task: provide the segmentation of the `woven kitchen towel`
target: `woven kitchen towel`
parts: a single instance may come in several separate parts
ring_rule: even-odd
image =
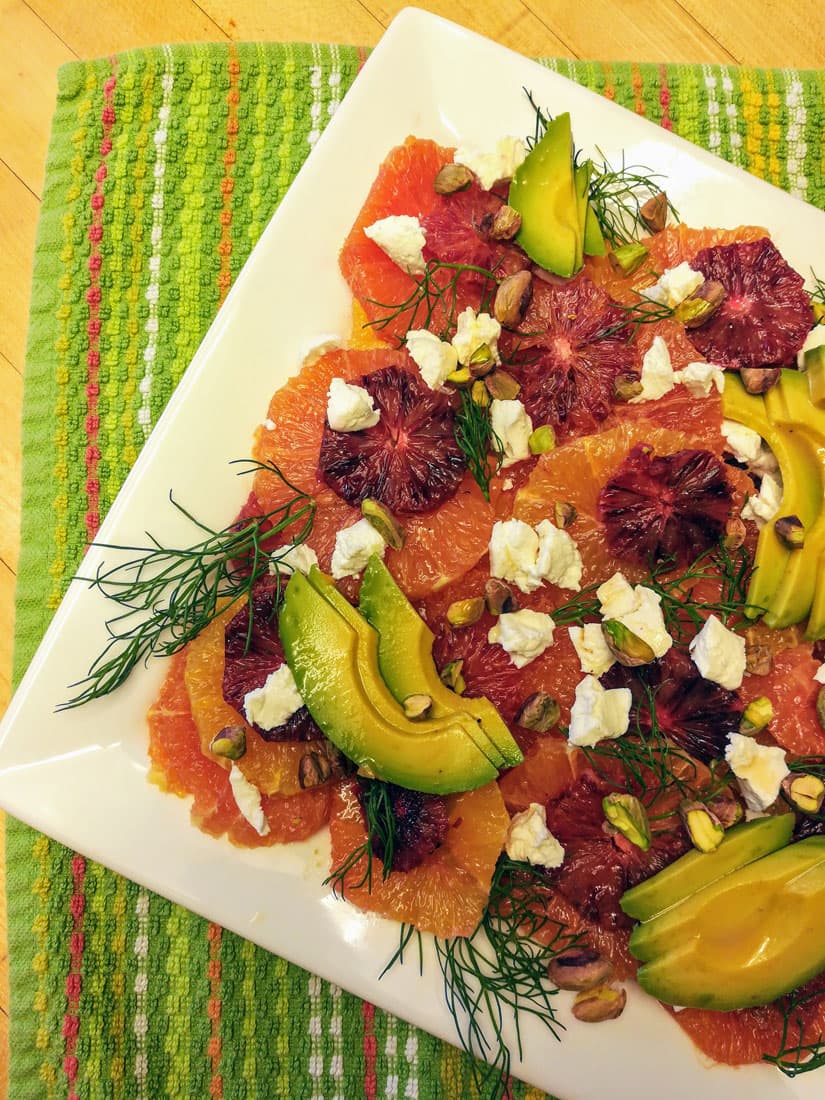
[[[83,552],[254,243],[363,61],[366,52],[355,48],[293,45],[203,45],[135,51],[102,61],[70,64],[61,70],[36,253],[24,405],[24,517],[18,600],[16,674],[26,666]],[[475,1097],[469,1060],[455,1050],[15,823],[9,821],[7,849],[11,967],[11,1099],[54,1097],[195,1098],[210,1096],[337,1099]],[[689,66],[549,62],[549,66],[812,202],[825,208],[823,74]],[[514,1083],[512,1096],[539,1100],[539,1092]]]

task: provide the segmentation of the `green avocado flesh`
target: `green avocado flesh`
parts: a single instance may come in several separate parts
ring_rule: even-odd
[[[516,240],[532,260],[547,270],[564,277],[571,277],[581,264],[586,206],[582,207],[578,199],[573,162],[572,132],[569,113],[562,113],[550,121],[542,138],[533,148],[514,174],[509,191],[508,202],[523,218]]]
[[[630,942],[631,951],[645,963],[636,975],[641,988],[667,1004],[727,1011],[768,1003],[805,983],[825,968],[825,936],[821,919],[825,900],[825,837],[815,836],[776,851],[729,874],[634,930]]]
[[[794,815],[790,813],[759,819],[733,827],[726,832],[723,841],[715,851],[708,853],[691,851],[650,878],[625,892],[620,900],[621,909],[629,916],[640,921],[648,921],[733,872],[788,844],[794,827]]]
[[[399,587],[381,559],[373,555],[364,570],[359,599],[360,612],[378,634],[378,665],[382,678],[398,703],[413,694],[427,694],[432,700],[432,714],[435,719],[460,714],[472,719],[474,727],[473,737],[489,757],[500,766],[513,767],[524,759],[521,751],[494,705],[487,698],[467,698],[456,694],[441,681],[432,657],[433,634]]]
[[[373,641],[373,659],[367,658],[363,636],[304,575],[295,572],[288,583],[279,620],[279,629],[285,655],[301,696],[321,731],[348,757],[377,778],[427,793],[445,794],[478,788],[496,778],[497,768],[469,736],[462,722],[453,718],[411,722],[386,687],[377,666],[377,635]],[[364,622],[364,633],[374,631]]]
[[[723,403],[723,415],[758,432],[776,455],[783,481],[783,496],[778,515],[761,529],[754,560],[754,573],[748,591],[749,617],[757,618],[764,609],[766,623],[772,627],[783,627],[802,621],[811,610],[818,573],[818,539],[808,544],[808,536],[815,524],[825,532],[825,519],[820,523],[825,497],[825,435],[818,444],[815,428],[806,426],[818,411],[810,402],[805,381],[796,371],[783,371],[779,384],[764,397],[749,395],[738,378],[730,372],[726,375]],[[775,519],[796,515],[806,529],[806,547],[792,552],[781,542],[775,531]],[[789,405],[794,410],[792,415],[785,411]],[[784,582],[789,567],[788,582]]]
[[[579,211],[583,237],[583,254],[593,256],[606,254],[606,244],[599,223],[592,205],[588,197],[593,168],[591,160],[587,160],[575,168],[575,174],[579,204]]]

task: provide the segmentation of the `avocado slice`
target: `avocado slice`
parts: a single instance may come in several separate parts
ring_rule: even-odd
[[[380,779],[427,793],[445,794],[477,788],[497,778],[497,770],[459,723],[451,720],[440,722],[409,722],[385,686],[376,663],[370,667],[363,665],[358,633],[301,573],[295,572],[288,583],[279,620],[279,630],[286,658],[306,706],[321,730],[350,759]],[[396,721],[390,722],[383,715],[392,713]]]
[[[583,222],[580,216],[574,172],[572,132],[569,112],[564,112],[550,121],[541,140],[536,144],[516,171],[510,185],[508,202],[523,218],[516,240],[532,260],[547,270],[564,277],[570,277],[577,269],[582,252]]]
[[[763,397],[748,394],[738,377],[728,371],[722,400],[724,417],[744,424],[758,432],[775,453],[783,480],[783,498],[779,515],[797,515],[807,530],[818,515],[823,501],[818,464],[812,447],[804,435],[781,428],[771,420]],[[745,610],[749,618],[758,618],[761,613],[758,609],[770,610],[791,554],[776,535],[773,521],[763,527],[758,540],[754,561],[754,572],[747,595],[750,608]]]
[[[406,727],[408,720],[399,706],[411,691],[399,698],[389,691],[381,673],[378,657],[378,635],[376,631],[336,588],[332,579],[313,566],[307,576],[310,584],[347,622],[357,635],[358,657],[356,672],[368,697],[385,721],[391,724]],[[474,740],[498,769],[503,765],[503,756],[484,738],[479,738],[477,724],[459,711],[444,715],[433,715],[425,720],[416,720],[415,727],[423,732],[443,726],[445,717],[460,725],[464,732]],[[380,690],[376,690],[375,679],[376,670],[383,683]]]
[[[811,403],[820,408],[825,407],[825,346],[821,345],[807,350],[804,355],[804,369],[808,384]]]
[[[650,922],[637,927],[629,943],[634,954],[645,962],[637,976],[641,988],[665,1003],[727,1011],[768,1003],[800,986],[825,968],[825,944],[821,916],[825,899],[825,836],[807,839],[773,853],[725,877]]]
[[[432,657],[433,634],[399,587],[384,563],[377,555],[373,555],[364,570],[359,599],[360,612],[378,633],[378,665],[382,676],[394,698],[400,702],[409,695],[420,693],[429,695],[433,702],[432,713],[435,718],[463,713],[472,719],[476,727],[474,737],[494,762],[497,755],[499,766],[511,767],[521,762],[523,756],[509,729],[492,703],[486,698],[468,698],[455,694],[441,681]]]
[[[764,620],[768,626],[779,629],[800,622],[810,614],[819,581],[819,560],[825,550],[825,410],[816,408],[811,402],[807,380],[804,375],[792,370],[783,370],[778,384],[765,394],[765,407],[770,420],[779,428],[804,439],[815,458],[818,480],[811,480],[811,489],[819,487],[819,513],[806,529],[805,542],[801,549],[790,553],[782,578]],[[782,514],[795,514],[785,510],[783,501]]]
[[[650,878],[625,892],[620,900],[621,909],[629,916],[640,921],[650,920],[727,875],[788,844],[792,835],[795,818],[794,814],[788,813],[759,819],[730,828],[718,848],[712,852],[704,853],[695,850],[686,854]]]
[[[578,198],[580,203],[579,210],[583,240],[583,254],[590,256],[606,254],[606,244],[592,204],[588,198],[593,169],[592,161],[588,159],[575,167],[575,178]]]

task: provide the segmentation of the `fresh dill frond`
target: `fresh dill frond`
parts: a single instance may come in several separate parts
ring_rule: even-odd
[[[541,108],[536,102],[531,91],[525,87],[523,89],[534,112],[535,116],[534,133],[526,137],[525,142],[528,150],[532,150],[536,144],[540,141],[553,117],[549,112]]]
[[[812,268],[811,273],[814,284],[814,289],[810,295],[811,301],[819,304],[825,306],[825,281],[816,275]]]
[[[467,390],[459,390],[460,407],[456,413],[454,431],[456,441],[466,460],[468,468],[482,492],[485,500],[489,501],[490,481],[499,472],[503,459],[503,445],[493,429],[489,406],[483,406],[475,401]]]
[[[763,1055],[763,1060],[776,1066],[785,1076],[792,1078],[825,1067],[825,1035],[821,1031],[816,1041],[805,1041],[805,1020],[799,1011],[807,1005],[823,1001],[825,997],[825,988],[804,991],[798,990],[777,1002],[783,1017],[782,1031],[777,1052],[772,1055]]]
[[[304,543],[312,529],[316,507],[314,499],[290,483],[275,464],[244,460],[244,474],[261,469],[276,475],[295,495],[273,511],[244,519],[218,531],[199,521],[170,494],[171,505],[206,537],[184,549],[167,547],[147,532],[150,546],[123,546],[96,542],[96,547],[131,556],[129,560],[113,566],[100,566],[93,577],[78,577],[121,609],[104,624],[110,639],[83,679],[70,686],[81,690],[57,709],[68,709],[101,697],[121,686],[136,666],[152,657],[170,656],[183,648],[226,608],[249,596],[257,579],[273,566],[276,572],[284,532],[291,527],[289,543]]]
[[[629,304],[616,302],[612,304],[622,312],[622,319],[600,330],[595,334],[594,339],[605,339],[617,334],[627,331],[628,335],[628,342],[634,339],[640,327],[672,318],[676,309],[665,304],[656,302],[639,294],[637,301]]]
[[[475,1085],[485,1100],[500,1100],[511,1070],[512,1054],[505,1033],[511,1025],[515,1036],[515,1053],[520,1060],[523,1055],[522,1025],[525,1017],[536,1017],[556,1039],[560,1039],[565,1026],[558,1020],[553,1000],[557,990],[548,978],[547,965],[553,957],[581,943],[583,937],[546,913],[550,881],[545,870],[501,856],[492,876],[488,905],[477,928],[469,937],[436,938],[435,949],[442,973],[447,1007],[454,1021],[460,1045],[473,1059]],[[402,926],[399,947],[381,975],[403,959],[416,930]],[[419,960],[423,956],[419,937]]]
[[[589,200],[604,237],[613,248],[636,240],[640,230],[648,232],[641,215],[641,208],[647,200],[662,192],[661,180],[665,177],[643,165],[627,165],[623,153],[621,167],[617,168],[612,166],[602,152],[598,150],[603,162],[599,166],[594,160],[589,189]],[[678,211],[668,199],[668,209],[675,220],[679,220]]]
[[[479,310],[487,310],[500,281],[495,272],[478,266],[430,260],[420,278],[413,277],[414,287],[406,299],[399,303],[389,303],[368,299],[370,304],[388,312],[383,316],[366,323],[365,327],[372,327],[380,331],[389,327],[401,314],[410,313],[406,329],[430,329],[437,310],[440,306],[443,313],[443,325],[434,333],[441,339],[448,339],[455,330],[457,323],[459,284],[462,276],[469,274],[477,275],[482,281],[482,297]],[[440,278],[445,274],[449,275],[446,279]],[[399,338],[399,344],[403,344],[403,338]]]
[[[347,885],[352,889],[366,888],[371,893],[373,878],[374,856],[376,849],[382,853],[382,880],[386,882],[392,871],[393,859],[398,837],[398,826],[393,810],[389,784],[378,780],[365,779],[361,781],[361,803],[366,831],[365,841],[354,849],[330,874],[324,881],[324,885],[331,885],[334,893],[344,898]],[[356,881],[347,883],[347,876],[356,869],[361,869],[361,877]]]

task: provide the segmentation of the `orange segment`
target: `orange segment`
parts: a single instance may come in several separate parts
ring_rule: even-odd
[[[298,773],[301,758],[316,746],[316,742],[267,742],[245,720],[243,716],[224,700],[222,686],[225,662],[224,647],[224,630],[226,623],[242,608],[240,603],[229,608],[209,624],[189,646],[185,676],[193,720],[197,729],[202,753],[222,768],[229,769],[230,761],[212,755],[209,748],[212,737],[226,726],[239,725],[245,727],[247,751],[237,764],[248,780],[265,794],[293,795],[301,790]]]
[[[573,773],[569,761],[566,738],[562,736],[546,735],[538,737],[525,754],[524,761],[501,777],[499,781],[499,787],[508,810],[512,814],[526,810],[533,803],[545,804],[562,793],[573,779]]]
[[[825,735],[817,717],[816,700],[822,685],[813,678],[820,664],[813,656],[809,645],[799,645],[774,654],[772,671],[766,676],[747,675],[739,692],[745,703],[764,695],[771,699],[777,719],[770,725],[770,733],[780,745],[795,755],[814,755],[825,754]]]
[[[303,840],[314,834],[327,820],[331,792],[328,786],[280,798],[263,796],[262,805],[271,830],[268,835],[261,837],[242,816],[234,799],[227,771],[214,761],[206,758],[201,749],[200,734],[192,716],[185,680],[186,652],[172,658],[164,684],[148,715],[149,737],[150,779],[162,789],[183,797],[192,796],[191,821],[201,830],[215,837],[226,835],[233,844],[244,847],[258,847]]]
[[[448,797],[447,804],[450,827],[444,843],[418,867],[406,872],[394,872],[383,882],[381,860],[373,858],[372,889],[354,886],[364,875],[366,856],[347,873],[344,889],[345,897],[364,910],[401,922],[414,924],[418,928],[441,937],[468,936],[474,931],[486,906],[492,874],[503,844],[509,822],[503,800],[496,784],[490,784],[475,791]],[[336,868],[366,840],[366,831],[354,783],[344,783],[334,792],[330,828],[332,847],[331,868]]]

